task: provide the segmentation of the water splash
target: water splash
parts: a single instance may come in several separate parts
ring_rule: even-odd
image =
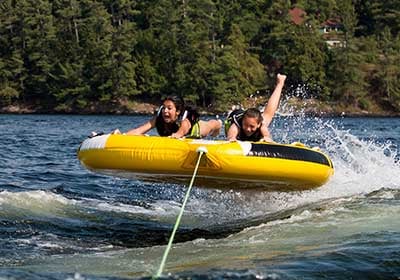
[[[382,143],[374,138],[362,138],[343,126],[341,118],[329,119],[308,116],[302,112],[286,110],[284,117],[279,115],[275,119],[271,129],[276,141],[286,143],[299,141],[313,147],[317,146],[331,157],[335,167],[335,174],[327,184],[315,190],[296,192],[270,192],[257,190],[239,191],[230,190],[194,189],[187,207],[183,223],[187,226],[207,227],[208,225],[223,224],[231,221],[263,216],[281,211],[285,209],[292,209],[325,200],[367,194],[384,188],[399,189],[400,185],[400,179],[396,176],[399,170],[398,149],[393,143],[388,142]],[[87,213],[98,212],[111,214],[115,213],[123,218],[128,217],[142,218],[149,221],[155,221],[165,223],[173,223],[180,206],[180,202],[185,190],[184,186],[165,186],[161,184],[142,194],[146,197],[143,204],[132,204],[127,201],[101,201],[101,197],[91,200],[87,198],[75,201],[71,199],[63,202],[56,202],[61,198],[50,192],[25,195],[25,200],[35,204],[25,207],[31,209],[39,208],[43,197],[52,198],[56,205],[50,207],[48,215],[62,216],[66,212],[73,217],[82,217]],[[135,187],[135,193],[141,190],[149,190],[149,185],[143,184]],[[113,190],[116,184],[123,184],[123,182],[111,181]],[[149,193],[153,194],[152,198],[147,200]],[[5,198],[5,192],[0,198]],[[88,219],[92,220],[91,215]]]
[[[191,204],[196,209],[198,214],[207,217],[218,216],[219,222],[265,215],[286,209],[292,209],[321,201],[369,194],[382,189],[391,189],[396,190],[400,189],[400,177],[396,174],[400,172],[399,151],[395,143],[388,141],[383,142],[373,135],[362,137],[357,135],[358,131],[353,131],[344,127],[342,118],[331,119],[307,116],[302,113],[286,111],[284,117],[278,115],[272,126],[272,132],[277,142],[288,143],[299,141],[311,147],[316,146],[331,157],[335,168],[335,174],[328,183],[321,187],[313,190],[298,192],[278,192],[246,191],[215,191],[209,192],[207,198],[199,198],[193,197]]]

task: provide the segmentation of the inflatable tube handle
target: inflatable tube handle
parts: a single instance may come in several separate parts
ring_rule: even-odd
[[[201,146],[197,148],[196,151],[198,153],[207,153],[208,151],[206,147],[202,146]]]

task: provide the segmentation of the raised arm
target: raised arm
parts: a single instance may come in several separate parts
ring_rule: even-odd
[[[281,74],[277,74],[277,80],[275,88],[271,96],[268,101],[263,113],[263,123],[264,123],[266,127],[268,127],[272,120],[274,116],[279,104],[282,91],[285,82],[286,76],[286,75]]]

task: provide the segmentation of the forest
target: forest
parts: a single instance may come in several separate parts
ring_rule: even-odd
[[[51,112],[87,112],[89,108],[115,108],[137,102],[157,102],[166,95],[176,94],[201,108],[216,112],[223,111],[253,95],[268,96],[274,86],[276,73],[285,73],[288,77],[286,87],[287,94],[303,99],[311,98],[329,104],[340,104],[367,111],[376,107],[393,112],[400,112],[400,0],[309,0],[290,1],[276,0],[19,0],[0,0],[0,107],[16,104],[25,104]]]

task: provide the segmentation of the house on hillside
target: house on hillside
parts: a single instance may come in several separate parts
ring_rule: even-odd
[[[340,48],[345,46],[344,29],[344,27],[340,20],[340,19],[335,18],[337,19],[329,19],[322,23],[319,30],[328,46],[332,48]]]
[[[339,18],[333,18],[327,20],[320,25],[319,30],[323,38],[328,45],[329,48],[339,48],[345,46],[344,29],[342,24]],[[289,15],[292,22],[297,25],[308,24],[306,20],[306,12],[300,8],[296,7],[289,10]]]

